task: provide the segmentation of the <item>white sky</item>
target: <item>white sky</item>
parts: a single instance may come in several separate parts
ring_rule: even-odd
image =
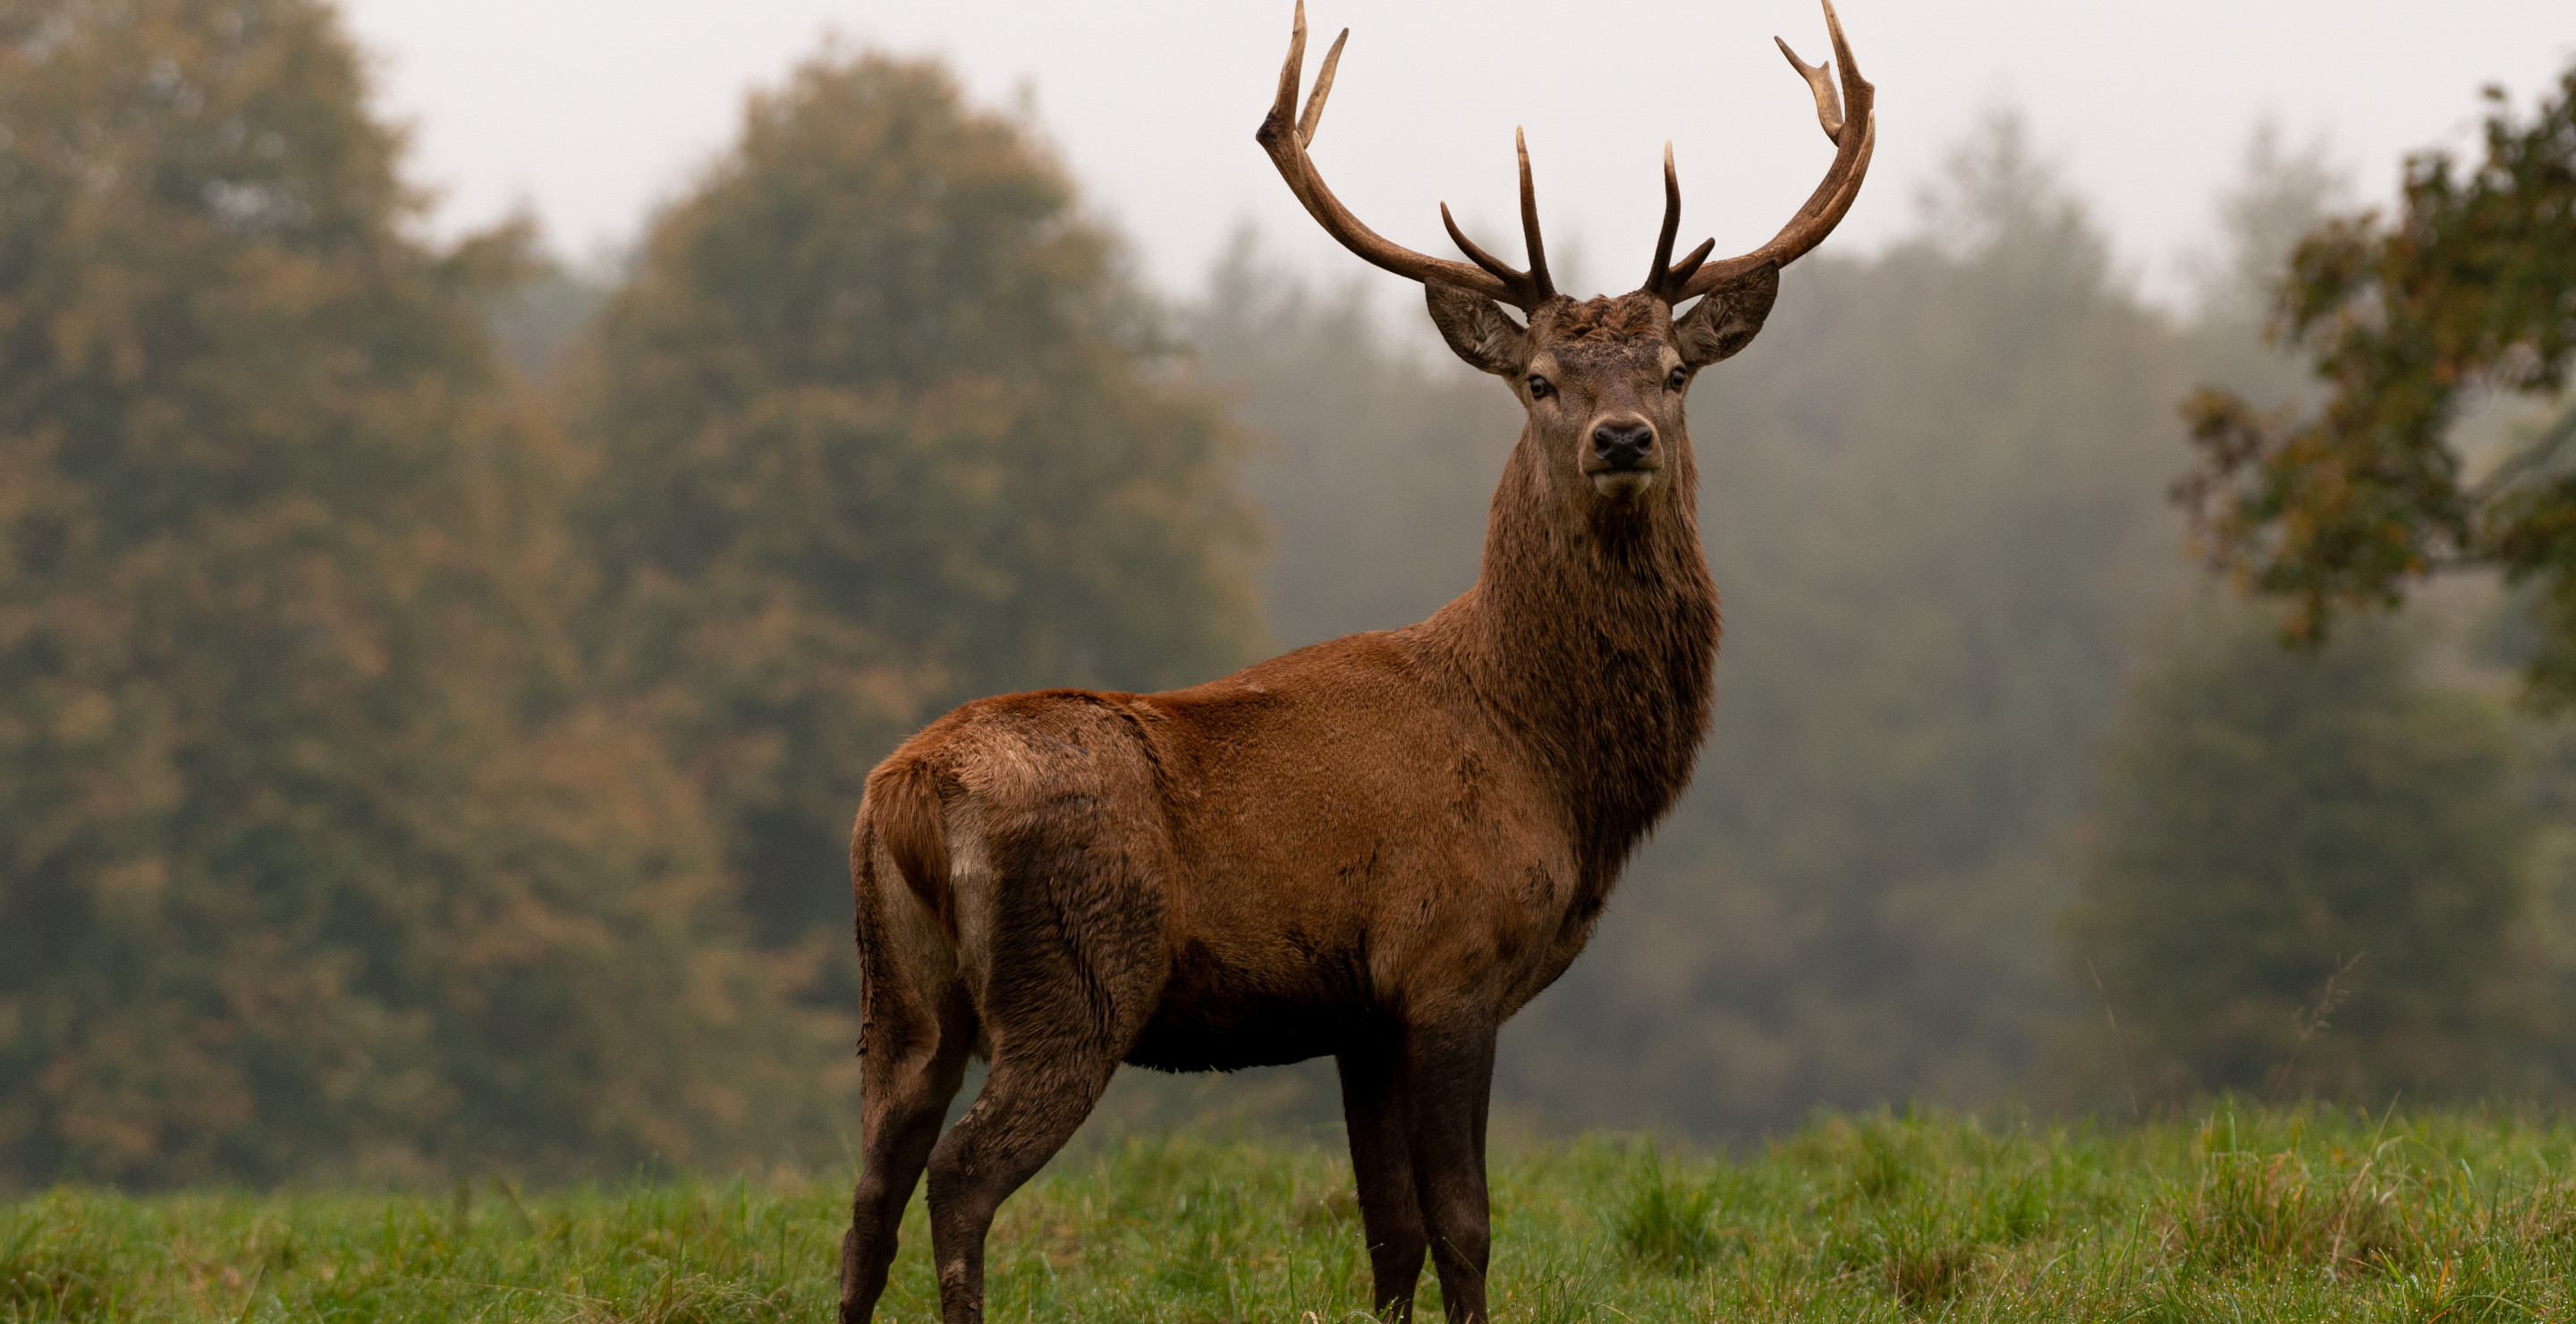
[[[377,58],[381,109],[414,129],[411,178],[439,190],[438,227],[454,234],[530,206],[558,248],[576,256],[624,242],[733,137],[746,90],[775,83],[826,36],[949,60],[979,102],[1010,106],[1025,94],[1085,190],[1088,206],[1128,235],[1149,278],[1176,295],[1192,291],[1238,221],[1253,219],[1275,250],[1335,277],[1362,269],[1313,229],[1252,139],[1286,50],[1292,0],[1133,0],[1117,5],[1005,0],[896,4],[862,0],[344,0],[356,33]],[[1844,0],[1840,10],[1863,72],[1879,87],[1880,141],[1870,185],[1833,243],[1867,249],[1909,228],[1919,187],[1988,107],[2017,106],[2152,292],[2177,289],[2178,255],[2209,234],[2214,200],[2235,178],[2252,127],[2268,116],[2297,144],[2322,135],[2370,199],[2389,195],[2404,151],[2469,139],[2492,81],[2526,108],[2576,53],[2576,4],[2565,0],[2190,0],[2114,5],[2082,0]],[[1573,254],[1592,285],[1626,290],[1642,275],[1660,213],[1659,152],[1674,140],[1684,189],[1683,247],[1714,233],[1721,254],[1755,247],[1803,200],[1831,156],[1803,86],[1769,44],[1776,33],[1812,61],[1828,52],[1813,0],[1644,0],[1576,5],[1529,0],[1310,0],[1309,77],[1336,30],[1354,29],[1313,156],[1341,198],[1389,238],[1448,257],[1437,202],[1517,261],[1511,129],[1526,125],[1559,283]]]

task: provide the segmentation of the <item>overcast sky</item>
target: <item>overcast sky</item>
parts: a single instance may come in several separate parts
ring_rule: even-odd
[[[1329,274],[1358,268],[1312,228],[1253,140],[1286,48],[1293,0],[1141,0],[1115,5],[1005,0],[897,4],[835,0],[346,0],[355,32],[377,59],[381,109],[413,129],[412,178],[439,190],[438,226],[450,234],[532,207],[558,248],[573,256],[626,242],[734,136],[745,91],[774,83],[827,38],[948,60],[980,103],[1030,106],[1084,188],[1089,207],[1130,237],[1146,274],[1173,294],[1192,291],[1234,227],[1249,218],[1280,251]],[[2017,107],[2152,292],[2177,289],[2178,255],[2208,238],[2214,200],[2236,178],[2250,132],[2268,116],[2296,143],[2322,135],[2371,199],[2388,195],[2405,151],[2471,141],[2482,85],[2502,83],[2525,108],[2576,55],[2576,4],[2566,0],[2182,0],[2116,5],[2068,0],[1844,0],[1841,12],[1863,73],[1879,86],[1880,142],[1869,186],[1834,243],[1862,250],[1906,231],[1943,156],[1993,106]],[[1337,193],[1382,234],[1447,257],[1438,201],[1516,258],[1511,130],[1526,125],[1553,258],[1576,252],[1585,281],[1616,292],[1641,277],[1660,212],[1659,153],[1673,139],[1685,192],[1684,244],[1715,234],[1721,254],[1756,247],[1806,195],[1831,158],[1802,85],[1769,43],[1776,33],[1812,61],[1828,52],[1813,0],[1642,1],[1573,5],[1526,0],[1311,0],[1310,74],[1335,30],[1354,29],[1313,156]]]

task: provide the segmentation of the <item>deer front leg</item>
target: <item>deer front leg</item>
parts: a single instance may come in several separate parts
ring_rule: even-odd
[[[1410,1121],[1400,1080],[1401,1060],[1397,1045],[1390,1040],[1342,1053],[1337,1058],[1358,1201],[1373,1275],[1372,1311],[1384,1322],[1399,1324],[1411,1318],[1414,1290],[1429,1246],[1410,1156]]]
[[[1410,1147],[1419,1206],[1429,1234],[1429,1251],[1438,1272],[1447,1324],[1481,1324],[1489,1318],[1484,1283],[1491,1248],[1485,1162],[1487,1116],[1498,1026],[1486,1019],[1409,1029],[1405,1039],[1403,1081],[1411,1118]]]

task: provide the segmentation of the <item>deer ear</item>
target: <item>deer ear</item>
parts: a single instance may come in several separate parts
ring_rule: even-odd
[[[1748,346],[1760,331],[1776,298],[1779,278],[1777,264],[1766,263],[1711,290],[1692,309],[1675,320],[1674,332],[1686,365],[1695,368],[1726,359]]]
[[[1448,344],[1463,361],[1483,372],[1511,378],[1520,374],[1529,360],[1527,330],[1504,313],[1496,303],[1482,296],[1433,282],[1424,283],[1430,316]]]

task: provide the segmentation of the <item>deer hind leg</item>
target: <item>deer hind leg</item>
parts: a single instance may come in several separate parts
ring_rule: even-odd
[[[912,894],[864,814],[853,848],[853,875],[865,1026],[862,1037],[862,1169],[852,1200],[852,1221],[842,1243],[839,1317],[843,1324],[862,1324],[871,1318],[896,1253],[899,1224],[960,1085],[977,1030],[973,1007],[953,950],[933,913]]]
[[[1405,1037],[1403,1078],[1411,1120],[1411,1155],[1420,1208],[1430,1236],[1430,1253],[1437,1270],[1448,1324],[1479,1324],[1489,1318],[1484,1287],[1491,1244],[1485,1161],[1486,1131],[1497,1027],[1487,1020],[1409,1028]]]
[[[839,1317],[841,1324],[863,1324],[871,1318],[898,1248],[897,1234],[902,1215],[929,1159],[947,1109],[959,1089],[976,1026],[961,985],[953,990],[934,1027],[917,1027],[906,1033],[877,1025],[862,1055],[862,1171],[854,1192],[851,1225],[842,1242]]]
[[[985,1240],[999,1205],[1057,1153],[1088,1115],[1146,1022],[1167,973],[1160,908],[1149,885],[1158,835],[1087,796],[1067,796],[992,833],[981,1015],[991,1054],[991,1070],[976,1102],[930,1153],[929,1190],[934,1248],[945,1324],[976,1324],[983,1316]]]
[[[1358,1201],[1373,1277],[1372,1310],[1380,1320],[1398,1324],[1411,1318],[1414,1292],[1429,1245],[1410,1155],[1409,1114],[1401,1082],[1401,1058],[1392,1039],[1341,1053],[1337,1058]]]

